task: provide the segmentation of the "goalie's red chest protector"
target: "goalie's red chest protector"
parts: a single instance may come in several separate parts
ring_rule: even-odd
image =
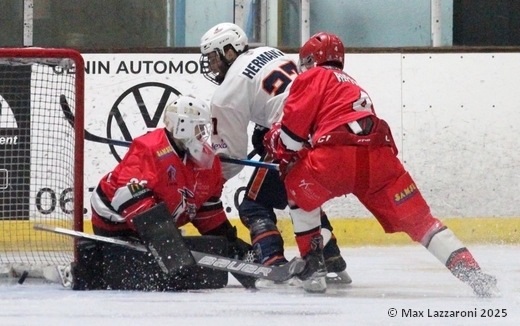
[[[222,188],[220,160],[215,159],[211,169],[200,168],[191,160],[181,158],[169,141],[163,128],[159,129],[145,135],[136,142],[137,148],[135,157],[129,159],[128,165],[135,169],[126,169],[125,173],[119,176],[128,180],[132,178],[132,173],[137,176],[142,172],[143,180],[147,180],[147,187],[153,190],[158,202],[164,201],[170,212],[173,212],[183,195],[187,198],[190,205],[194,205],[198,208],[211,196],[219,196]]]
[[[106,200],[113,203],[119,189],[124,189],[130,184],[142,185],[145,190],[150,190],[153,194],[153,201],[141,199],[143,203],[136,206],[132,212],[120,213],[125,218],[132,217],[156,203],[164,201],[170,213],[177,218],[177,225],[181,226],[193,220],[199,208],[211,197],[220,197],[223,184],[220,162],[216,157],[211,168],[205,169],[199,167],[171,144],[167,137],[165,129],[161,128],[134,139],[128,152],[115,169],[101,180],[99,187]],[[139,203],[140,198],[134,198],[135,202]],[[93,211],[93,224],[96,217]]]

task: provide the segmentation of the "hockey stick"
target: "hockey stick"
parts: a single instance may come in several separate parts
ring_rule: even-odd
[[[105,138],[92,134],[85,129],[84,130],[84,138],[90,141],[112,145],[130,147],[130,142],[111,139]],[[70,125],[74,128],[74,122],[75,118],[66,99],[65,95],[60,95],[60,105],[65,117]]]
[[[242,165],[255,167],[264,168],[275,170],[279,171],[279,165],[274,163],[269,163],[258,161],[246,159],[236,159],[225,157],[219,157],[221,162]]]
[[[282,282],[287,280],[302,272],[306,262],[299,258],[294,258],[288,263],[281,266],[268,266],[220,256],[196,251],[190,251],[197,265],[210,268],[253,277],[265,279],[277,282]],[[95,235],[58,227],[49,226],[41,224],[35,224],[33,228],[38,230],[66,235],[77,238],[83,238],[123,246],[135,250],[143,252],[148,252],[148,248],[140,243],[135,243],[114,238]]]
[[[278,164],[261,162],[260,161],[250,160],[248,154],[248,159],[236,159],[224,157],[220,157],[220,161],[227,163],[249,166],[278,170]],[[89,132],[85,128],[84,133],[84,138],[89,141],[107,144],[109,145],[125,147],[130,147],[131,142],[123,140],[119,140],[106,138],[95,135]],[[74,121],[75,117],[71,110],[66,98],[64,95],[60,95],[60,105],[65,117],[70,125],[74,128]]]

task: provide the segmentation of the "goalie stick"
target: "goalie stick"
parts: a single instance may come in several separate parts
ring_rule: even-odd
[[[247,159],[238,159],[223,157],[219,157],[222,162],[241,165],[264,168],[278,170],[278,164],[261,162],[260,161],[250,160],[249,154]],[[94,142],[102,143],[114,146],[129,147],[131,142],[124,140],[119,140],[101,137],[93,134],[88,131],[89,130],[84,129],[84,139]],[[74,128],[74,123],[75,117],[71,110],[65,95],[60,95],[60,105],[66,119],[70,125]]]
[[[196,251],[190,251],[197,265],[210,268],[248,276],[270,280],[277,282],[282,282],[290,279],[303,271],[306,262],[299,258],[294,258],[288,263],[282,266],[266,266],[259,264],[244,261]],[[126,241],[114,238],[95,235],[63,228],[50,226],[41,224],[35,224],[33,228],[37,230],[66,235],[77,238],[82,238],[109,243],[126,247],[135,250],[143,252],[148,252],[148,248],[143,244]]]

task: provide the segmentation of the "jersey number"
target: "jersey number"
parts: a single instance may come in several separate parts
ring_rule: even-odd
[[[291,61],[280,66],[276,69],[272,71],[269,75],[262,80],[262,86],[265,91],[269,94],[273,96],[278,95],[284,92],[287,87],[292,81],[297,73],[297,66]],[[217,126],[217,119],[212,117],[212,135],[218,135]]]
[[[282,65],[277,69],[272,71],[268,76],[263,79],[262,84],[263,88],[268,94],[273,95],[278,95],[284,92],[287,87],[292,81],[297,73],[297,66],[291,61]]]
[[[373,112],[373,105],[371,100],[367,93],[362,90],[360,90],[360,94],[359,99],[354,102],[353,105],[353,110],[356,111],[366,111]]]

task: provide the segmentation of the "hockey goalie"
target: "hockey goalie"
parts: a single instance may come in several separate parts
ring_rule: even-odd
[[[171,262],[159,259],[149,252],[141,252],[113,244],[81,239],[78,246],[78,259],[72,266],[72,288],[76,290],[112,289],[164,291],[211,288],[221,288],[227,285],[227,272],[196,266],[190,257],[176,256],[176,252],[181,253],[186,251],[176,250],[174,242],[168,239],[171,229],[192,223],[202,236],[183,237],[187,248],[228,257],[245,257],[251,246],[238,238],[235,229],[225,215],[220,197],[223,185],[220,162],[207,142],[210,134],[210,114],[207,105],[201,100],[183,95],[167,107],[163,118],[165,126],[134,139],[125,157],[112,171],[102,177],[91,198],[93,231],[97,235],[142,243],[148,246],[155,244],[154,250],[170,253],[166,255]],[[255,278],[239,275],[238,280],[246,287],[253,286]],[[161,216],[157,212],[158,203],[165,207],[166,215],[170,222],[160,221]],[[174,267],[172,272],[164,273],[164,263]]]

